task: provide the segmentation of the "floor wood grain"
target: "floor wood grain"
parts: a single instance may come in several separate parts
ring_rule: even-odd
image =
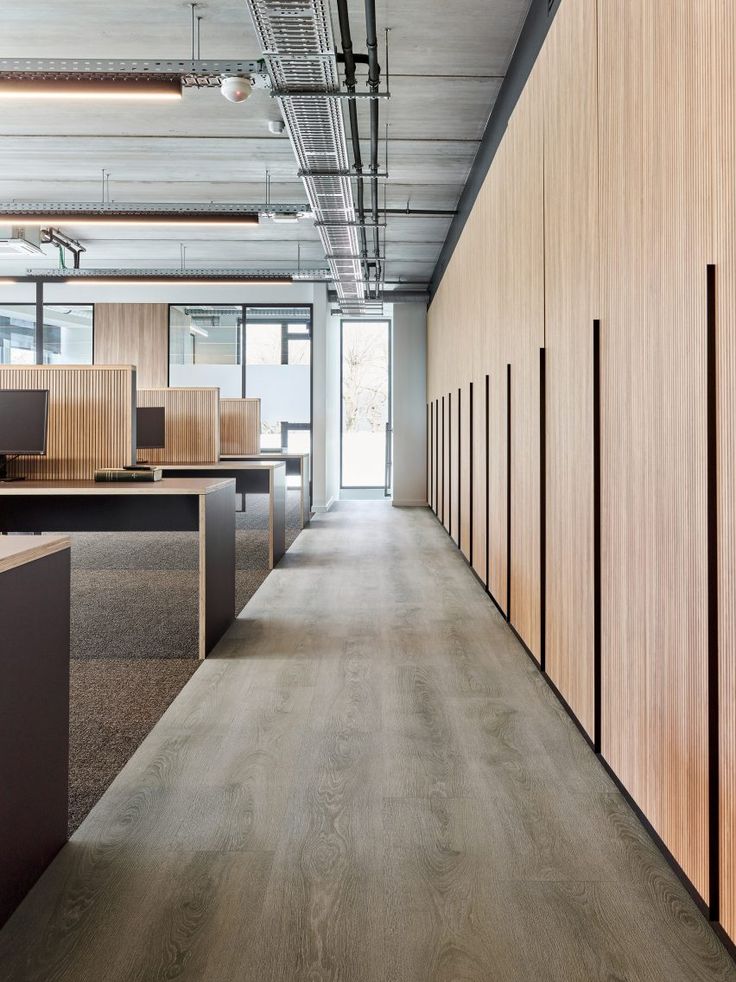
[[[167,712],[0,934],[0,978],[5,982],[404,982],[705,982],[736,979],[731,960],[468,569],[456,549],[429,511],[351,502],[313,520]]]

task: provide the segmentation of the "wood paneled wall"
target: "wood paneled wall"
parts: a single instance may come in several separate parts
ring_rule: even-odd
[[[9,465],[11,475],[40,480],[90,480],[97,468],[130,465],[134,459],[133,423],[135,380],[135,369],[131,366],[12,366],[2,365],[0,369],[0,389],[47,389],[49,393],[47,452],[45,456],[20,457]]]
[[[220,413],[218,388],[155,388],[138,390],[138,406],[163,406],[165,410],[165,449],[142,449],[138,456],[150,463],[214,463],[220,459]]]
[[[545,655],[547,672],[591,738],[594,734],[594,630],[593,321],[599,317],[597,36],[595,3],[564,3],[555,19],[542,54],[541,68],[544,73],[545,305],[546,432],[546,563],[551,575],[547,578]]]
[[[261,402],[259,398],[220,398],[220,451],[222,455],[253,454],[260,452],[261,423]]]
[[[508,360],[511,365],[511,546],[510,621],[534,657],[540,659],[541,640],[540,445],[540,416],[539,353],[544,344],[544,274],[543,79],[538,65],[532,73],[513,114],[505,140],[510,143],[512,164],[506,189],[506,283],[507,289],[505,330],[508,334]]]
[[[475,424],[459,447],[473,446],[473,567],[488,589],[533,656],[545,655],[544,669],[591,740],[599,736],[602,755],[705,902],[720,908],[722,925],[736,939],[736,401],[736,343],[732,327],[736,313],[736,7],[728,0],[563,0],[429,310],[428,394],[431,400],[475,386]],[[717,413],[709,416],[707,264],[716,265]],[[714,592],[711,490],[718,480],[719,685],[716,690],[714,632],[708,630]],[[599,321],[600,445],[595,448],[593,321]],[[545,360],[545,473],[540,475],[541,446],[539,369],[542,346]],[[720,790],[708,781],[714,761],[714,720],[720,736]],[[541,639],[541,555],[546,553],[545,636]],[[710,843],[715,810],[719,816],[720,865]],[[600,518],[596,519],[595,459],[600,459]],[[707,448],[718,433],[718,469],[714,473]],[[600,563],[599,605],[595,595],[596,541]],[[486,432],[485,374],[490,377]],[[545,542],[540,538],[543,491]]]
[[[601,210],[602,286],[601,361],[602,753],[700,893],[708,900],[708,661],[707,392],[706,360],[707,320],[706,272],[709,255],[710,209],[708,116],[712,7],[708,2],[630,1],[599,5]]]
[[[132,364],[136,366],[138,384],[140,388],[166,387],[168,383],[168,304],[138,303],[97,303],[95,307],[94,346],[94,364]]]
[[[728,0],[719,0],[716,7],[713,116],[717,121],[714,160],[714,261],[716,265],[716,320],[718,457],[718,581],[719,627],[718,650],[719,691],[720,877],[720,921],[732,939],[736,939],[736,507],[736,333],[733,328],[736,305],[736,200],[733,189],[736,172],[736,7]]]

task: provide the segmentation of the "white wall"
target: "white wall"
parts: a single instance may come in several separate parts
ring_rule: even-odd
[[[393,309],[393,503],[397,506],[426,505],[426,371],[427,349],[427,312],[425,303],[395,303]]]

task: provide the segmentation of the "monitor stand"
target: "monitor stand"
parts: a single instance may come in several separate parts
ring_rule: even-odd
[[[25,477],[14,477],[8,476],[7,470],[8,460],[8,455],[0,454],[0,483],[12,483],[25,480]]]

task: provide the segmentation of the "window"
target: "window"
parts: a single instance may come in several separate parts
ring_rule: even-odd
[[[93,364],[93,333],[94,305],[54,305],[46,304],[44,308],[43,341],[43,364]],[[36,364],[36,309],[34,304],[0,305],[0,364]]]
[[[261,399],[261,447],[265,450],[284,449],[293,452],[309,452],[311,448],[311,319],[309,309],[256,307],[248,307],[246,311],[246,348],[245,395]]]
[[[385,488],[387,480],[389,427],[391,416],[390,377],[390,321],[341,321],[341,487],[346,488]]]
[[[93,364],[93,329],[94,309],[92,305],[44,305],[43,354],[44,364]]]
[[[226,305],[198,306],[171,305],[169,321],[169,385],[174,386],[218,386],[223,397],[249,397],[261,399],[261,447],[265,450],[285,449],[292,452],[311,452],[311,360],[312,328],[310,307],[289,307]]]
[[[169,355],[169,384],[173,387],[219,387],[222,397],[236,398],[242,396],[242,333],[243,313],[242,306],[170,306]]]

